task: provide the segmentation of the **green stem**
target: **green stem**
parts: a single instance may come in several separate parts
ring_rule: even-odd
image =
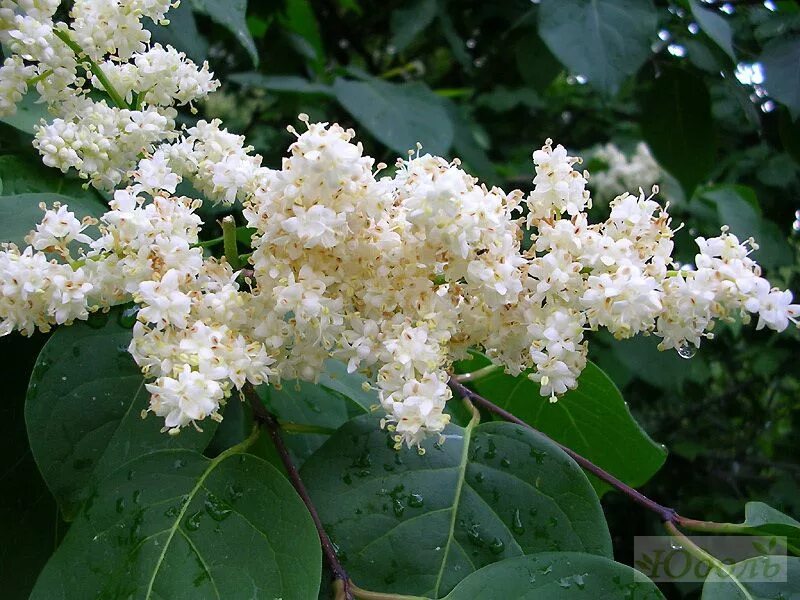
[[[201,241],[193,245],[193,247],[202,247],[202,248],[214,246],[224,242],[224,239],[221,235],[220,237],[214,238],[209,240]]]
[[[436,95],[441,97],[448,98],[460,97],[469,96],[474,93],[474,89],[470,88],[440,88],[433,90]]]
[[[234,454],[244,453],[249,447],[253,445],[260,435],[260,428],[258,423],[254,423],[251,432],[247,438],[235,445],[230,447],[220,454],[213,460],[216,462],[220,462],[225,458]]]
[[[747,535],[771,535],[769,534],[764,534],[756,528],[743,524],[697,520],[684,517],[678,515],[675,522],[679,526],[689,530],[704,533],[718,534]],[[800,556],[800,548],[786,540],[785,545],[787,550],[796,555]]]
[[[238,270],[241,265],[239,259],[236,236],[236,224],[233,216],[229,215],[222,219],[221,224],[223,235],[224,255],[227,261],[234,270]]]
[[[32,87],[53,73],[53,69],[48,69],[42,73],[28,80],[26,83],[28,87]]]
[[[500,365],[491,364],[471,372],[455,375],[454,376],[457,382],[463,383],[472,382],[486,377],[502,369]]]
[[[54,29],[54,34],[66,44],[78,57],[82,57],[89,63],[91,72],[95,75],[115,105],[120,108],[130,108],[119,93],[113,86],[99,65],[73,40],[65,30],[58,29]]]
[[[279,420],[280,428],[287,433],[292,434],[303,434],[307,433],[328,435],[332,435],[336,430],[332,428],[302,423],[297,423]]]
[[[418,61],[413,61],[404,65],[398,66],[390,69],[380,74],[379,77],[382,79],[389,79],[395,76],[404,74],[410,71],[412,71],[418,68]]]
[[[728,566],[704,550],[684,534],[678,530],[674,523],[668,521],[663,523],[665,528],[673,539],[684,549],[690,554],[700,561],[706,561],[711,566],[723,572],[739,589],[742,593],[744,598],[752,599],[752,595],[732,573]]]

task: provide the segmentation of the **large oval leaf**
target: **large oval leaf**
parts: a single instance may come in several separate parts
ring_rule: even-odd
[[[134,600],[217,598],[226,600],[241,598],[316,598],[321,572],[321,554],[318,536],[306,508],[285,478],[266,462],[235,447],[212,461],[193,451],[178,449],[157,451],[126,463],[102,481],[41,575],[31,596],[32,600],[83,600],[87,598],[124,598]]]
[[[395,451],[374,417],[367,415],[348,422],[304,464],[302,474],[326,527],[340,549],[349,573],[362,587],[441,598],[463,578],[484,565],[509,557],[547,550],[576,550],[611,556],[609,533],[596,495],[578,466],[551,442],[521,426],[498,422],[476,425],[474,419],[465,429],[451,425],[446,431],[446,441],[440,446],[431,446],[422,457],[414,450]]]
[[[715,142],[709,93],[703,80],[686,71],[675,69],[666,69],[656,81],[643,100],[641,121],[642,133],[659,164],[679,181],[688,195],[707,175],[714,163],[715,153]]]
[[[333,91],[339,103],[364,127],[378,140],[392,150],[404,155],[420,141],[425,151],[436,155],[446,154],[453,140],[453,127],[447,112],[439,98],[426,86],[420,83],[392,84],[376,79],[358,81],[339,78],[334,82]]]
[[[656,34],[657,12],[651,0],[543,0],[539,8],[539,34],[556,57],[575,74],[585,76],[590,84],[608,94],[614,94],[627,77],[635,73],[650,55],[650,46]]]
[[[42,103],[37,92],[32,92],[26,94],[18,104],[14,114],[0,117],[0,121],[9,125],[27,134],[33,134],[35,127],[40,123],[41,119],[50,119],[46,104]]]
[[[479,598],[499,598],[519,600],[557,600],[587,597],[593,600],[657,600],[664,598],[656,586],[642,574],[627,566],[601,556],[572,552],[552,552],[512,558],[483,568],[468,577],[446,596],[446,600],[471,600]]]
[[[70,199],[57,199],[64,203],[70,203],[88,201],[86,205],[92,207],[92,216],[98,216],[104,212],[104,207],[93,188],[83,189],[84,181],[78,178],[63,174],[59,170],[42,165],[39,155],[22,157],[15,155],[5,155],[0,158],[0,181],[2,181],[2,196],[36,193],[60,194]],[[41,219],[41,211],[35,220],[28,224],[28,230]],[[53,203],[45,198],[43,201]],[[38,210],[38,201],[35,205]]]
[[[703,586],[702,600],[796,600],[800,598],[800,557],[759,556],[729,566],[727,573],[715,568],[710,572]]]
[[[61,506],[66,520],[74,518],[91,485],[121,464],[145,453],[160,449],[182,447],[202,451],[211,439],[217,423],[209,419],[203,423],[203,432],[188,427],[175,437],[162,433],[163,420],[151,415],[143,420],[140,413],[147,408],[149,397],[140,371],[127,351],[132,332],[118,323],[119,309],[104,319],[98,315],[92,318],[91,324],[80,322],[57,330],[48,341],[39,356],[30,381],[25,406],[25,416],[32,452],[47,484]]]
[[[589,363],[579,378],[577,389],[568,392],[553,403],[539,394],[539,386],[524,375],[514,377],[498,372],[476,381],[473,386],[478,393],[611,473],[629,485],[636,486],[644,484],[665,462],[666,452],[662,445],[656,444],[634,420],[618,389],[607,375],[593,363]],[[610,488],[592,476],[592,481],[600,493]]]
[[[777,36],[767,43],[760,58],[766,75],[764,85],[768,92],[774,99],[783,104],[788,108],[793,121],[800,115],[800,35]]]
[[[697,21],[700,27],[732,60],[737,60],[733,46],[733,32],[731,27],[727,20],[719,13],[714,10],[710,10],[702,7],[698,0],[690,0],[690,8],[692,15]]]
[[[213,21],[230,31],[247,52],[256,67],[259,63],[259,55],[253,39],[249,31],[246,20],[247,0],[192,0],[192,5],[195,11],[206,15]]]

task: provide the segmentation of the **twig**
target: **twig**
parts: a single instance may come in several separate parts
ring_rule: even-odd
[[[265,407],[253,386],[249,383],[244,386],[243,391],[252,409],[255,419],[264,425],[268,432],[293,486],[304,503],[315,525],[320,541],[321,547],[334,579],[334,587],[337,591],[337,597],[346,600],[353,600],[353,594],[348,574],[336,555],[333,543],[325,530],[315,506],[312,501],[286,446],[281,435],[281,428],[276,418]]]
[[[521,425],[534,431],[554,443],[584,469],[629,497],[633,501],[658,514],[663,522],[672,523],[679,522],[679,515],[675,509],[661,505],[620,480],[569,448],[559,443],[524,421],[471,390],[451,376],[448,384],[452,390],[479,406],[499,416],[505,420]]]

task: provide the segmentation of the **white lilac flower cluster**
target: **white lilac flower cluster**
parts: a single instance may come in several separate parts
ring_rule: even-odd
[[[789,292],[772,288],[749,256],[754,241],[741,242],[724,229],[719,237],[699,240],[694,268],[676,269],[671,256],[673,231],[668,214],[652,198],[622,194],[612,202],[608,220],[590,225],[586,212],[591,205],[586,173],[575,169],[579,161],[549,141],[532,155],[536,173],[531,194],[486,187],[462,170],[459,163],[418,152],[398,161],[393,174],[365,154],[353,131],[325,123],[312,124],[301,114],[306,130],[296,136],[279,170],[264,167],[242,138],[224,130],[220,121],[202,122],[145,150],[145,157],[120,177],[133,183],[115,192],[109,211],[97,221],[78,221],[66,206],[54,206],[30,235],[25,250],[7,244],[0,252],[0,335],[17,329],[25,334],[88,317],[90,312],[133,300],[140,308],[129,350],[149,381],[150,411],[165,419],[164,429],[174,433],[207,417],[220,419],[219,408],[248,382],[278,384],[283,379],[316,380],[330,356],[371,376],[396,445],[419,445],[426,436],[440,434],[447,424],[448,368],[475,346],[512,374],[526,373],[551,400],[575,386],[586,361],[585,330],[604,327],[620,339],[641,333],[662,337],[661,349],[697,346],[719,319],[757,314],[759,326],[783,331],[800,313]],[[175,195],[183,178],[213,201],[242,204],[244,217],[254,231],[249,269],[236,273],[226,261],[205,256],[198,243],[200,201]],[[106,2],[160,18],[162,3]],[[105,52],[110,41],[76,33],[76,38]],[[68,100],[58,105],[65,122],[80,122]],[[26,15],[37,14],[42,2],[29,1]],[[524,230],[529,229],[531,248],[521,249]],[[118,131],[111,127],[104,139],[116,144]],[[180,103],[177,86],[165,94]],[[92,18],[108,18],[105,5]],[[125,52],[144,51],[128,41]]]
[[[189,104],[201,99],[218,87],[205,62],[200,68],[171,46],[149,45],[151,35],[141,22],[145,17],[156,23],[163,22],[172,0],[77,0],[71,5],[71,24],[52,21],[60,0],[0,0],[0,42],[11,53],[0,68],[0,115],[14,114],[17,104],[31,86],[54,118],[50,123],[41,123],[36,128],[34,145],[40,152],[46,165],[66,171],[72,168],[98,188],[112,190],[121,183],[143,152],[151,152],[157,144],[177,137],[174,105]],[[108,92],[111,101],[91,99],[93,90]]]
[[[626,155],[617,145],[610,143],[601,146],[593,151],[589,159],[603,164],[604,169],[593,168],[590,186],[598,199],[611,199],[627,191],[640,188],[649,189],[663,180],[663,174],[659,166],[653,157],[647,144],[639,141],[632,154]]]

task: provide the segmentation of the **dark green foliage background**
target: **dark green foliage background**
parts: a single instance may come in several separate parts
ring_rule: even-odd
[[[420,140],[428,151],[462,159],[468,169],[491,184],[528,191],[533,174],[530,153],[549,137],[578,153],[610,140],[627,149],[643,138],[674,181],[672,215],[685,226],[675,239],[679,260],[692,260],[694,235],[712,235],[726,222],[740,237],[755,236],[761,247],[756,255],[774,284],[800,291],[798,239],[792,225],[800,205],[800,7],[795,1],[776,1],[774,12],[755,2],[734,2],[731,15],[718,2],[627,0],[514,0],[506,2],[428,0],[369,2],[365,0],[253,2],[184,1],[167,28],[154,29],[154,39],[173,44],[196,60],[208,59],[223,84],[223,96],[198,107],[202,117],[220,117],[231,130],[245,134],[267,165],[276,166],[292,138],[284,129],[300,112],[355,128],[368,153],[389,164]],[[641,428],[670,451],[664,466],[643,488],[646,493],[694,518],[742,522],[746,501],[763,501],[789,514],[800,515],[800,456],[796,450],[800,403],[797,330],[778,336],[735,322],[721,325],[691,361],[658,352],[649,338],[618,342],[603,334],[591,336],[591,358],[613,379]],[[0,420],[5,460],[0,472],[0,587],[3,598],[26,598],[49,553],[60,543],[66,527],[37,469],[25,433],[22,402],[35,358],[48,335],[24,339],[14,335],[0,339],[4,384]],[[41,166],[26,131],[37,115],[28,107],[0,126],[0,219],[17,219],[21,194],[65,194],[90,212],[102,202],[101,194],[81,189],[79,181]],[[654,515],[635,509],[620,495],[609,492],[602,497],[616,559],[629,564],[633,536],[659,532]],[[334,428],[369,406],[344,402],[341,390],[326,388],[313,401],[337,403],[336,410],[315,419],[316,426]],[[245,437],[248,416],[230,414],[206,453],[212,456]],[[738,64],[762,63],[766,80],[756,88],[740,83],[734,75]],[[266,399],[279,415],[305,412],[291,403],[297,387]],[[327,437],[319,433],[290,443],[298,460],[305,460]],[[661,464],[658,446],[639,441],[650,462],[646,476],[630,473],[636,485]],[[203,207],[207,238],[218,236],[216,208]],[[699,597],[699,588],[663,588],[668,597]],[[188,123],[197,118],[186,112],[180,116]],[[628,442],[619,435],[620,454]],[[258,452],[269,460],[269,447]]]

